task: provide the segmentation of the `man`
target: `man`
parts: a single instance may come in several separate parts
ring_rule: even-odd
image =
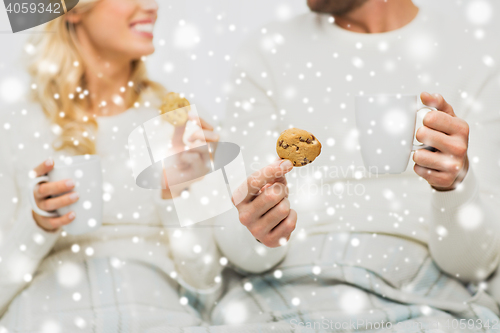
[[[250,278],[245,291],[232,290],[231,298],[224,298],[211,316],[215,323],[229,322],[220,309],[238,299],[257,322],[299,323],[327,318],[344,318],[353,312],[365,320],[378,307],[386,311],[379,319],[396,323],[411,318],[426,322],[441,322],[447,318],[475,318],[463,305],[475,302],[470,294],[474,284],[486,280],[499,265],[500,171],[499,97],[500,81],[493,59],[500,54],[494,42],[489,43],[482,30],[474,32],[455,14],[444,15],[416,7],[411,0],[307,0],[312,12],[283,23],[270,24],[251,36],[241,49],[233,70],[231,96],[222,140],[240,144],[247,164],[255,172],[247,179],[248,194],[236,192],[237,211],[226,214],[219,219],[227,227],[215,233],[219,246],[234,268],[242,273],[264,273],[261,277]],[[396,175],[372,175],[362,168],[354,110],[354,96],[361,94],[390,94],[418,94],[422,103],[437,108],[425,115],[416,134],[417,140],[436,149],[415,152],[406,172]],[[296,127],[312,132],[323,144],[323,152],[311,165],[293,169],[287,161],[276,161],[276,138],[288,127]],[[480,289],[474,297],[483,312],[496,318],[500,311],[493,300]],[[405,307],[405,317],[395,310],[400,302],[431,305],[432,315],[428,317],[422,308]],[[333,280],[357,286],[355,290],[344,290],[346,285]],[[277,310],[287,312],[287,316],[275,315]],[[385,299],[373,301],[373,294]],[[395,302],[389,306],[385,297]],[[250,289],[254,295],[244,296]],[[436,315],[434,311],[451,313]]]

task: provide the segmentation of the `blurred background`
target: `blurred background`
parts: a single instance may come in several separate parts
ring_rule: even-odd
[[[170,90],[185,94],[192,104],[196,104],[203,117],[218,122],[224,114],[226,96],[228,89],[228,78],[234,53],[247,34],[271,21],[289,19],[294,16],[307,12],[306,0],[251,0],[245,1],[223,0],[157,0],[160,6],[159,17],[155,30],[156,53],[146,59],[151,78],[160,82]],[[22,58],[27,53],[26,40],[34,29],[16,34],[9,32],[9,25],[4,7],[0,5],[0,41],[2,46],[0,54],[0,110],[4,111],[13,103],[23,96],[24,92],[30,88],[29,78],[24,70]],[[480,29],[485,33],[494,31],[491,27],[495,22],[498,4],[493,0],[414,0],[415,5],[440,11],[447,15],[458,15],[475,29]]]

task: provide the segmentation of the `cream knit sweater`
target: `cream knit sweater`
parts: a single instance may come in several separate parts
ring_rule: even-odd
[[[125,290],[116,304],[116,313],[125,311],[122,306],[160,307],[155,319],[149,316],[136,319],[137,331],[155,321],[165,321],[171,314],[189,308],[179,303],[179,289],[199,295],[201,301],[211,305],[220,293],[222,284],[215,279],[223,268],[219,263],[219,254],[209,228],[180,228],[171,200],[161,200],[160,190],[150,190],[137,187],[129,164],[128,137],[133,129],[158,115],[158,108],[141,106],[114,116],[97,118],[99,128],[96,134],[97,154],[101,157],[103,176],[104,203],[102,227],[88,234],[75,236],[67,234],[60,228],[55,232],[48,232],[40,228],[33,219],[28,200],[29,171],[50,156],[58,163],[64,152],[56,152],[50,147],[57,134],[38,104],[24,103],[11,107],[0,114],[0,318],[0,329],[3,325],[27,329],[36,324],[35,315],[47,318],[60,312],[76,310],[82,316],[87,310],[108,311],[110,306],[96,295],[113,293],[113,285],[105,285],[111,269],[130,278],[128,283],[115,281],[118,290]],[[201,322],[170,320],[171,325],[197,325]],[[200,245],[202,257],[188,250]],[[54,300],[59,308],[46,307],[49,299]],[[153,105],[152,96],[146,94],[143,99]],[[135,310],[122,318],[132,318]],[[173,311],[162,310],[169,305]],[[66,283],[79,280],[81,284]],[[72,326],[74,316],[69,319]],[[105,263],[102,268],[98,262]]]

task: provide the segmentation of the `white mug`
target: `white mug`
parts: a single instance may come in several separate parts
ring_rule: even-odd
[[[361,95],[355,97],[355,112],[359,138],[360,150],[365,168],[371,173],[376,174],[388,173],[393,174],[405,172],[412,151],[424,148],[433,148],[422,144],[418,145],[413,145],[417,112],[423,110],[437,110],[426,106],[418,109],[418,95],[398,95]]]
[[[49,217],[55,217],[64,215],[71,211],[75,212],[75,219],[70,223],[61,227],[69,234],[78,235],[93,231],[99,228],[102,224],[102,211],[103,207],[102,190],[102,173],[100,157],[97,155],[88,155],[83,155],[66,157],[62,163],[55,163],[53,169],[47,175],[36,178],[31,181],[29,186],[30,192],[29,198],[33,211],[42,216]],[[37,206],[33,192],[35,187],[38,183],[59,181],[64,179],[72,179],[75,183],[73,190],[79,194],[79,200],[71,205],[63,207],[55,211],[48,212],[41,209]]]

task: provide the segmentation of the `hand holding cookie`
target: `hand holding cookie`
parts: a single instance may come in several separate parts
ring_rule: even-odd
[[[181,97],[178,93],[170,92],[163,99],[160,109],[164,119],[173,125],[179,127],[185,125],[188,120],[188,112],[190,109],[190,104],[188,100]]]
[[[182,183],[187,186],[199,180],[205,175],[210,172],[210,165],[211,156],[206,144],[219,141],[219,135],[214,132],[213,126],[192,112],[189,102],[176,93],[170,93],[165,96],[161,108],[163,118],[174,126],[174,131],[171,142],[170,149],[170,154],[173,158],[163,159],[163,182],[165,187],[162,191],[162,199],[169,199],[180,195],[180,191],[172,192],[169,185]],[[192,132],[185,142],[184,137],[188,119],[197,124],[198,128]]]
[[[166,188],[162,190],[162,199],[169,199],[179,196],[181,192],[171,192],[169,185],[169,178],[171,184],[176,184],[183,183],[187,186],[197,181],[210,172],[211,166],[210,160],[212,158],[206,145],[212,142],[217,142],[219,139],[219,135],[213,131],[213,126],[201,118],[190,115],[191,120],[198,124],[199,129],[195,131],[186,139],[187,143],[184,142],[185,126],[179,126],[175,127],[170,149],[170,153],[174,158],[164,160],[163,169],[163,181]]]
[[[290,202],[288,198],[288,189],[285,174],[293,169],[293,164],[287,160],[279,160],[254,173],[248,178],[246,183],[239,187],[232,197],[233,202],[239,202],[236,206],[239,213],[239,220],[252,234],[259,241],[269,247],[277,247],[286,243],[289,239],[292,232],[295,228],[297,220],[297,214],[294,210],[290,208]]]
[[[314,135],[304,130],[294,128],[283,131],[278,139],[276,149],[280,158],[290,160],[295,167],[300,167],[308,164],[314,161],[317,156],[321,153],[321,144]]]

